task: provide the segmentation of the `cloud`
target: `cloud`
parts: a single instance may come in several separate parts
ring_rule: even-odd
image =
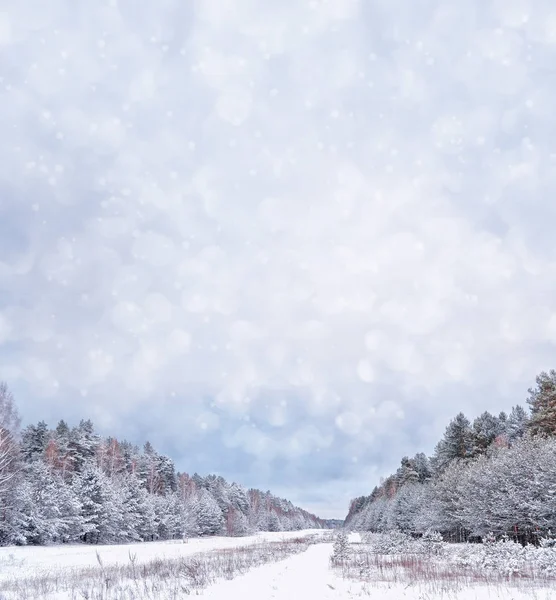
[[[364,493],[406,453],[431,450],[447,419],[458,411],[500,410],[522,399],[538,370],[553,366],[556,258],[552,224],[555,218],[554,89],[548,76],[556,45],[556,15],[549,1],[520,0],[459,3],[326,0],[261,4],[253,0],[182,3],[170,0],[154,5],[104,1],[79,8],[65,0],[49,3],[48,11],[32,0],[5,8],[0,18],[3,125],[0,188],[0,372],[16,391],[25,419],[93,416],[108,433],[150,439],[175,455],[180,469],[218,471],[251,485],[280,489],[301,503],[307,498],[325,514],[343,514],[351,493]],[[343,477],[345,493],[327,493]],[[297,491],[310,480],[313,496]]]

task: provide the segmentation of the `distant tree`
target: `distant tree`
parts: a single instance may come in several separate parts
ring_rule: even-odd
[[[111,478],[121,474],[125,471],[125,462],[118,441],[114,438],[110,437],[99,444],[97,451],[97,460],[100,467],[107,476]]]
[[[490,445],[494,442],[496,438],[504,432],[504,426],[500,419],[489,412],[485,411],[473,421],[472,436],[472,453],[475,455],[484,453]]]
[[[470,422],[463,413],[459,413],[450,423],[446,429],[443,437],[436,447],[433,459],[434,468],[437,473],[442,472],[453,460],[460,459],[465,459],[472,456],[473,448],[473,436]]]
[[[44,453],[48,444],[50,437],[50,433],[46,422],[41,421],[36,425],[29,425],[21,432],[21,444],[20,444],[22,459],[26,462],[31,462],[43,458]]]
[[[550,370],[550,373],[542,372],[536,377],[536,387],[528,389],[529,395],[527,401],[531,409],[531,417],[529,423],[529,428],[533,434],[556,435],[556,370]]]
[[[159,455],[157,461],[157,471],[159,475],[161,483],[161,489],[160,493],[165,494],[171,494],[177,490],[177,478],[174,463],[170,458],[164,455]]]
[[[414,468],[418,475],[418,479],[421,484],[428,480],[432,477],[432,473],[431,464],[429,459],[423,452],[417,453],[413,459]]]
[[[282,530],[281,525],[280,519],[276,511],[271,509],[266,514],[266,521],[264,531],[277,532]]]
[[[59,474],[52,471],[47,464],[36,460],[26,466],[24,480],[20,488],[19,510],[21,515],[20,521],[22,525],[21,530],[27,544],[42,545],[51,543],[75,541],[81,536],[83,529],[83,521],[79,499],[72,488],[65,483]]]
[[[215,535],[222,532],[224,521],[223,514],[216,501],[207,490],[202,490],[199,495],[196,507],[198,531],[199,535]]]
[[[81,420],[78,426],[73,429],[70,433],[69,443],[69,447],[74,457],[74,463],[76,471],[80,473],[85,464],[95,459],[100,441],[100,437],[95,433],[93,424],[91,420]]]
[[[333,552],[331,558],[331,562],[335,565],[341,565],[344,561],[348,559],[351,550],[349,542],[348,534],[345,530],[341,529],[336,533],[335,540],[333,546]]]
[[[7,494],[10,487],[13,483],[19,470],[19,462],[20,456],[17,435],[19,430],[20,420],[15,404],[13,396],[8,387],[4,382],[0,382],[0,508],[5,502],[4,494]]]
[[[52,440],[55,442],[58,456],[58,468],[62,476],[66,481],[70,479],[71,474],[74,470],[76,466],[76,456],[75,451],[71,444],[72,435],[69,427],[64,420],[60,420],[55,428]]]
[[[408,533],[416,533],[419,529],[417,524],[419,515],[422,507],[423,491],[423,485],[413,482],[405,485],[399,490],[395,497],[390,503],[390,508],[387,525],[389,530],[399,530]]]
[[[161,457],[150,443],[146,442],[144,446],[143,451],[139,459],[138,471],[138,475],[141,480],[150,494],[164,494],[165,483],[161,471]]]
[[[48,466],[51,471],[59,470],[60,464],[60,458],[59,453],[58,446],[55,439],[50,439],[43,453],[43,459],[44,463]]]
[[[125,440],[120,442],[119,447],[124,465],[124,469],[126,473],[132,474],[136,474],[138,469],[140,452],[139,448],[135,445]]]
[[[523,437],[527,429],[529,419],[524,407],[517,405],[512,408],[505,424],[505,434],[510,444],[511,444]]]
[[[157,537],[160,539],[175,539],[183,536],[182,517],[182,507],[177,493],[168,493],[163,496],[156,496],[152,499],[155,511],[157,528]]]
[[[177,491],[182,501],[183,502],[192,497],[197,495],[197,488],[195,483],[191,477],[186,473],[178,473],[177,480]]]
[[[247,516],[249,513],[249,501],[247,492],[244,487],[234,482],[228,487],[228,496],[230,504],[236,509],[240,511],[243,515]]]
[[[397,486],[400,487],[408,483],[414,483],[419,481],[419,474],[416,468],[414,461],[405,456],[401,460],[401,466],[397,470],[395,477]]]
[[[106,478],[102,472],[94,462],[90,461],[83,465],[81,472],[74,480],[73,484],[73,488],[81,503],[81,516],[83,519],[83,541],[87,543],[99,543],[103,541],[103,529],[108,521],[112,519],[114,515],[108,514],[113,508],[110,504]]]
[[[461,459],[454,459],[447,465],[438,478],[435,479],[432,485],[432,493],[429,499],[431,504],[428,513],[431,519],[426,525],[428,529],[438,531],[449,537],[450,541],[461,542],[468,538],[462,513],[461,491],[464,479],[462,475],[468,465]]]

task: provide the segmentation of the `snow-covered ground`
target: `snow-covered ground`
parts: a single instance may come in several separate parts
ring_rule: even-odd
[[[338,570],[332,570],[329,564],[334,545],[324,542],[309,547],[306,551],[275,563],[263,565],[231,580],[221,580],[198,593],[208,600],[247,600],[251,598],[258,600],[332,600],[363,598],[386,600],[550,600],[556,597],[556,589],[517,589],[504,584],[497,586],[471,586],[456,592],[449,582],[439,581],[432,586],[410,585],[399,583],[364,582],[342,578]],[[256,544],[263,541],[278,541],[310,534],[325,535],[330,532],[309,530],[300,532],[265,533],[243,538],[214,538],[192,539],[186,543],[168,542],[107,546],[86,546],[20,547],[0,548],[0,580],[4,578],[12,580],[42,573],[72,572],[87,567],[97,567],[97,550],[106,566],[129,563],[129,554],[135,555],[138,564],[157,558],[175,558],[213,550]],[[350,542],[360,542],[360,534],[350,534]],[[71,596],[60,594],[47,597],[65,600]],[[166,596],[156,596],[157,600],[166,600]]]
[[[24,547],[0,547],[0,580],[17,578],[32,574],[49,573],[79,568],[98,566],[97,551],[105,566],[130,563],[130,555],[135,555],[137,564],[145,563],[156,558],[174,558],[217,549],[238,547],[264,541],[276,541],[295,538],[310,534],[325,535],[325,530],[308,530],[291,532],[263,533],[245,537],[221,537],[191,538],[185,544],[180,540],[172,541],[115,545],[61,545],[45,547],[28,546]]]
[[[203,591],[202,596],[211,600],[255,599],[260,600],[345,600],[357,598],[369,598],[375,600],[521,600],[554,600],[556,596],[556,589],[536,590],[530,593],[521,592],[504,586],[498,587],[472,587],[455,593],[451,592],[439,581],[437,592],[400,584],[365,584],[340,578],[329,568],[329,560],[332,550],[332,544],[320,544],[311,547],[301,555],[296,555],[278,563],[265,565],[231,581],[222,581]]]

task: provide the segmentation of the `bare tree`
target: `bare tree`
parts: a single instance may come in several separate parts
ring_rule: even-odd
[[[4,495],[7,490],[10,483],[17,473],[18,457],[18,447],[16,439],[17,432],[20,424],[20,419],[14,401],[13,396],[4,382],[0,382],[0,499]]]

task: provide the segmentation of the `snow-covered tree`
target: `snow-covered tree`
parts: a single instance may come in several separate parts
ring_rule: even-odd
[[[197,501],[195,505],[196,517],[196,521],[198,529],[198,534],[202,536],[211,535],[216,535],[222,532],[224,524],[224,518],[221,510],[216,501],[207,490],[202,489],[199,493]]]
[[[27,544],[41,545],[50,543],[75,541],[79,539],[83,532],[84,520],[81,514],[81,504],[74,490],[64,482],[60,475],[54,472],[43,461],[36,460],[27,465],[24,478],[19,488],[20,499],[18,505],[20,516],[21,531]]]
[[[499,435],[504,434],[504,423],[497,417],[486,411],[473,421],[472,438],[472,455],[483,454]]]
[[[432,470],[430,460],[425,454],[421,452],[416,454],[413,459],[413,466],[418,475],[418,480],[420,483],[424,483],[432,477]]]
[[[464,459],[472,456],[473,446],[473,436],[470,422],[463,413],[459,413],[450,423],[446,429],[443,437],[437,445],[435,449],[433,460],[434,469],[439,473],[443,471],[451,462],[457,459]]]
[[[250,508],[248,494],[244,487],[234,482],[228,487],[228,498],[231,506],[240,511],[243,515],[247,516]]]
[[[516,405],[512,409],[505,423],[505,434],[510,444],[523,437],[526,432],[529,418],[524,408],[520,405]]]
[[[21,442],[20,446],[22,459],[26,462],[42,459],[50,438],[50,434],[46,422],[41,421],[36,425],[29,425],[21,432]]]
[[[556,370],[550,370],[550,373],[542,372],[536,377],[536,388],[529,388],[529,397],[527,401],[531,409],[531,417],[529,423],[529,429],[535,434],[556,435]]]
[[[113,503],[114,497],[109,486],[108,479],[93,461],[85,462],[80,474],[74,478],[73,488],[81,503],[81,515],[83,519],[83,541],[90,543],[98,543],[112,541],[116,535],[114,528],[118,521],[118,515]]]
[[[19,463],[20,453],[17,438],[20,423],[20,419],[15,404],[13,396],[7,386],[4,382],[0,382],[0,506],[6,502],[4,495],[8,494],[10,486],[13,482],[19,469]]]
[[[336,565],[341,565],[348,557],[351,550],[348,535],[346,531],[341,529],[336,533],[336,538],[333,545],[333,551],[331,559],[332,563]]]
[[[69,447],[73,457],[74,466],[77,472],[81,472],[85,464],[93,461],[97,453],[100,442],[99,436],[95,433],[93,423],[89,420],[81,420],[78,426],[72,429],[70,433],[69,443]]]

